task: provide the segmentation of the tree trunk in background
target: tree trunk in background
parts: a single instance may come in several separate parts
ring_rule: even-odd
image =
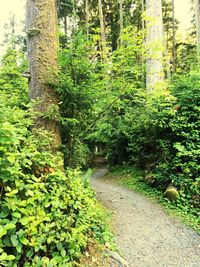
[[[37,109],[40,113],[39,117],[35,120],[35,129],[42,128],[53,134],[52,150],[62,143],[61,142],[59,127],[58,123],[59,117],[58,101],[56,93],[49,84],[56,81],[58,72],[57,51],[58,42],[57,33],[57,15],[55,1],[53,0],[27,0],[26,11],[27,41],[28,56],[30,73],[29,90],[29,95],[31,99],[38,100]]]
[[[123,33],[123,0],[119,0],[119,7],[120,19],[119,23],[120,25],[120,38],[121,38],[121,37]],[[121,39],[120,40],[120,45],[122,45],[123,41],[122,43],[122,39]]]
[[[86,21],[86,28],[87,38],[89,41],[89,5],[88,0],[85,0],[85,7]]]
[[[161,0],[146,0],[146,12],[147,18],[146,29],[147,27],[146,42],[147,57],[146,62],[146,86],[147,92],[149,92],[154,91],[157,83],[162,82],[164,78],[163,71],[163,66],[162,43],[162,33],[163,29],[162,18],[162,9]]]
[[[173,27],[172,31],[173,29],[172,44],[172,60],[173,74],[176,73],[176,36],[175,21],[175,5],[174,0],[172,0],[172,17],[173,23]]]
[[[106,37],[104,23],[103,10],[102,6],[102,2],[103,1],[99,0],[98,1],[99,16],[100,24],[101,37],[102,53],[103,61],[106,61],[107,57],[107,53],[106,49],[107,51],[106,44]]]
[[[72,29],[73,34],[74,34],[76,26],[76,2],[75,1],[77,0],[73,0],[73,31]]]
[[[64,16],[63,22],[64,24],[64,31],[67,37],[67,16]]]
[[[145,0],[142,0],[142,31],[146,30],[145,29],[145,21],[143,15],[144,17],[145,7]]]
[[[196,28],[197,48],[197,54],[199,58],[198,59],[199,63],[200,61],[200,2],[199,0],[195,0],[195,14]]]

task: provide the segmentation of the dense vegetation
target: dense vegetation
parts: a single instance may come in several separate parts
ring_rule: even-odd
[[[9,50],[2,60],[3,63],[1,68],[0,77],[1,88],[0,95],[0,191],[1,202],[0,205],[1,210],[0,215],[0,258],[1,266],[72,266],[75,259],[78,259],[90,240],[94,238],[98,240],[102,243],[109,241],[110,237],[106,223],[106,214],[95,200],[93,191],[89,188],[86,175],[82,181],[80,171],[67,169],[66,176],[58,167],[58,163],[62,164],[61,154],[53,155],[49,149],[51,138],[49,132],[34,130],[33,125],[34,113],[27,97],[27,84],[25,79],[21,77],[21,72],[24,68],[18,54],[15,51]],[[18,66],[17,63],[21,62]]]
[[[64,111],[62,117],[66,155],[72,152],[71,161],[67,160],[69,165],[88,163],[88,153],[92,154],[96,144],[104,147],[105,154],[110,165],[138,166],[146,171],[145,181],[152,187],[156,187],[164,192],[167,186],[171,183],[178,188],[180,201],[179,206],[199,216],[199,118],[199,97],[200,79],[199,70],[194,70],[187,74],[176,75],[155,92],[150,95],[145,92],[143,75],[144,75],[143,67],[138,60],[142,58],[141,35],[131,27],[124,30],[123,40],[127,44],[114,51],[111,59],[112,65],[107,66],[88,61],[87,52],[88,44],[81,33],[77,33],[74,40],[76,47],[76,54],[71,58],[72,48],[67,49],[61,56],[61,62],[71,59],[71,63],[67,62],[66,67],[61,74],[61,84],[58,89],[63,101],[61,107]],[[106,66],[113,75],[104,75]],[[72,81],[76,76],[76,83]],[[69,140],[73,138],[73,145]],[[71,76],[72,68],[74,76]],[[68,148],[71,143],[71,149]]]
[[[90,4],[90,18],[85,21],[84,2],[76,5],[74,1],[57,1],[61,28],[64,24],[64,33],[60,33],[59,76],[56,81],[48,81],[59,97],[59,111],[56,119],[60,124],[62,143],[58,150],[52,150],[51,145],[53,137],[51,132],[37,127],[35,122],[38,114],[35,110],[35,101],[28,100],[28,88],[26,79],[21,76],[27,65],[23,44],[22,52],[16,52],[15,42],[20,38],[7,42],[13,42],[2,59],[0,71],[0,261],[2,266],[73,266],[86,248],[89,241],[93,238],[102,243],[110,242],[110,235],[106,221],[107,216],[97,202],[87,180],[80,171],[88,168],[93,160],[97,147],[108,160],[110,166],[134,171],[136,167],[146,174],[141,176],[146,187],[154,188],[163,194],[170,183],[177,188],[179,198],[171,204],[199,219],[200,205],[200,169],[199,165],[200,157],[200,72],[194,43],[195,33],[187,43],[177,39],[174,47],[174,35],[177,30],[178,22],[171,19],[173,6],[167,1],[163,1],[164,28],[167,35],[165,56],[163,62],[165,80],[158,83],[151,92],[147,92],[145,76],[148,53],[144,45],[145,33],[141,2],[135,1],[136,5],[132,11],[131,7],[132,0],[123,5],[123,25],[118,26],[122,11],[118,7],[118,1],[103,1],[104,19],[105,29],[99,28],[101,19],[98,15],[97,0]],[[102,35],[106,35],[106,44],[102,42]]]

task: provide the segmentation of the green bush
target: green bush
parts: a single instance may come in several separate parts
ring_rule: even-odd
[[[20,103],[21,92],[27,91],[26,86],[24,89],[24,81],[19,74],[19,69],[16,68],[16,83],[5,79],[8,74],[3,66],[0,73],[0,78],[2,87],[0,91],[0,258],[1,266],[39,266],[73,266],[73,262],[79,258],[91,238],[95,238],[103,243],[110,239],[110,235],[105,220],[106,214],[98,204],[95,199],[94,194],[87,183],[82,182],[81,175],[78,171],[67,170],[66,175],[62,172],[60,167],[62,163],[60,154],[52,155],[50,148],[51,135],[42,130],[34,129],[33,124],[33,118],[34,114],[26,103],[28,103],[27,97],[22,98]],[[18,79],[22,79],[20,83]]]
[[[200,96],[199,92],[200,88],[200,74],[192,72],[186,76],[181,75],[173,78],[169,86],[171,91],[162,90],[152,94],[146,94],[142,91],[136,90],[132,92],[132,97],[123,97],[118,104],[118,113],[113,106],[107,121],[107,127],[105,127],[107,135],[108,156],[112,165],[124,165],[122,164],[136,165],[146,170],[146,178],[151,177],[151,185],[164,192],[167,186],[171,183],[179,189],[179,198],[175,204],[181,208],[189,211],[198,217],[200,208],[199,204],[200,186],[200,169],[199,165],[200,157],[200,114],[199,110]]]

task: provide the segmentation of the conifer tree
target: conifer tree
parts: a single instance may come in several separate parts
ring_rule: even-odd
[[[157,83],[162,81],[163,79],[163,67],[162,44],[162,33],[163,29],[162,16],[162,9],[161,0],[146,0],[146,8],[147,20],[146,27],[147,25],[146,44],[147,53],[146,66],[146,86],[147,92],[153,91],[154,90]]]
[[[27,40],[27,44],[30,76],[29,81],[29,95],[31,99],[38,100],[37,109],[40,114],[35,123],[35,128],[43,128],[49,132],[52,132],[53,136],[53,142],[52,147],[57,147],[61,142],[58,121],[59,117],[58,102],[57,95],[50,84],[56,81],[58,72],[57,51],[58,42],[57,37],[57,17],[55,0],[27,0],[26,11]]]

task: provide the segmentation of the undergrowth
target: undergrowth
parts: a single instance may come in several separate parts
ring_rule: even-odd
[[[0,265],[10,267],[24,266],[41,267],[52,267],[56,266],[71,267],[79,260],[91,239],[94,239],[103,244],[109,244],[111,240],[111,235],[108,226],[108,214],[98,203],[93,192],[89,186],[86,178],[82,180],[80,171],[68,169],[65,173],[61,171],[62,157],[59,152],[53,154],[51,149],[51,135],[43,130],[33,127],[33,121],[34,114],[27,98],[27,86],[16,65],[16,55],[11,52],[5,60],[4,65],[0,71],[0,185]],[[15,83],[12,77],[17,78]]]

